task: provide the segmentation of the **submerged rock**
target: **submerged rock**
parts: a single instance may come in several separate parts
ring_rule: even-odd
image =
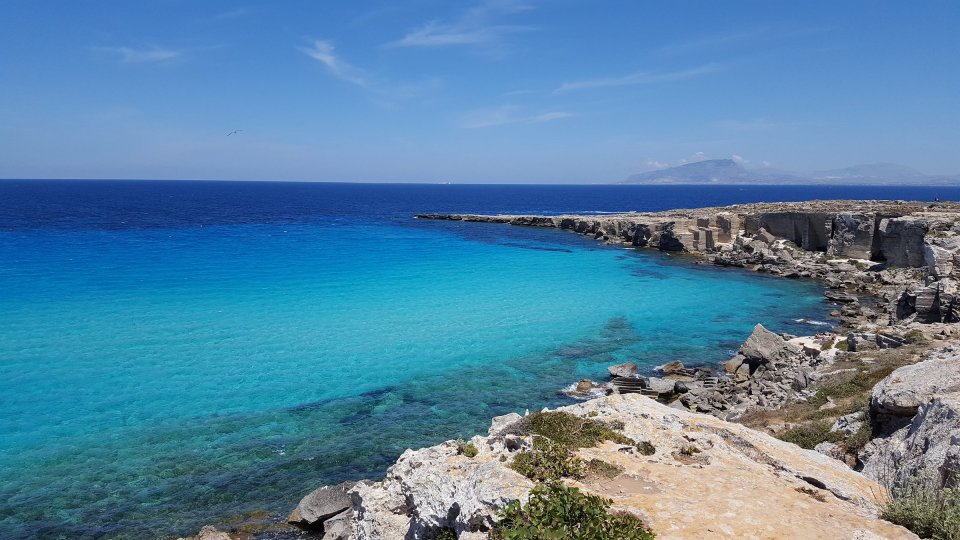
[[[232,540],[230,536],[225,532],[220,531],[212,526],[208,525],[201,528],[197,536],[176,539],[179,540]]]

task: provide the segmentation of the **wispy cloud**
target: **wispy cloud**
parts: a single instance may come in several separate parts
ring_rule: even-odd
[[[399,40],[386,44],[387,47],[434,47],[460,45],[486,45],[498,43],[505,35],[533,30],[531,26],[501,24],[494,23],[498,18],[534,9],[528,4],[513,0],[488,0],[466,11],[457,19],[453,21],[432,20],[419,27],[410,31]]]
[[[310,57],[322,63],[333,76],[344,81],[361,86],[367,86],[367,81],[362,71],[343,60],[334,54],[335,48],[330,41],[322,40],[314,40],[310,47],[300,47],[299,50]]]
[[[139,63],[162,62],[177,59],[182,56],[182,51],[155,47],[143,49],[138,49],[127,47],[95,47],[96,50],[115,55],[124,63]]]
[[[509,124],[530,124],[543,123],[573,117],[573,113],[562,111],[551,111],[533,115],[521,114],[519,107],[511,105],[506,105],[498,107],[475,110],[466,114],[459,127],[466,129],[474,129],[491,127]]]
[[[559,93],[578,90],[626,86],[645,85],[672,82],[694,78],[723,71],[726,66],[714,63],[688,69],[665,72],[637,72],[622,77],[604,78],[563,83],[554,91]]]

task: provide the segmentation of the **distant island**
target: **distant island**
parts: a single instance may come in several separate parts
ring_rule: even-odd
[[[839,169],[818,171],[807,174],[794,173],[769,167],[749,168],[732,159],[711,159],[632,175],[619,183],[628,184],[661,185],[678,184],[751,184],[784,185],[795,184],[892,185],[955,185],[960,184],[960,176],[928,175],[906,166],[888,163],[862,164]]]

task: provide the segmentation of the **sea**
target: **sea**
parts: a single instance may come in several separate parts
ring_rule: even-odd
[[[572,403],[560,390],[582,378],[604,379],[608,365],[632,360],[647,374],[669,360],[711,365],[730,357],[758,321],[778,332],[809,334],[822,330],[831,309],[816,282],[782,279],[695,263],[689,257],[608,246],[562,230],[414,219],[416,212],[582,214],[708,206],[750,202],[848,198],[960,200],[960,187],[777,186],[464,185],[166,181],[0,180],[0,538],[167,538],[194,533],[202,525],[285,516],[304,494],[321,485],[362,478],[378,479],[404,450],[484,433],[492,416]]]

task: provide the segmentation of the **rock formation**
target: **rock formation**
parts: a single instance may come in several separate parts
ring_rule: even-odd
[[[865,463],[863,473],[893,486],[916,478],[938,486],[955,487],[960,485],[960,345],[942,349],[929,351],[926,359],[916,364],[899,368],[874,387],[871,400],[871,417],[881,435],[869,443],[862,453],[861,460]]]
[[[660,539],[773,537],[782,538],[917,538],[906,530],[878,519],[879,486],[835,460],[712,417],[674,410],[637,394],[595,399],[560,410],[612,423],[623,422],[623,435],[652,444],[656,452],[648,457],[630,446],[609,442],[579,452],[584,459],[597,459],[622,467],[623,472],[612,479],[567,480],[570,485],[612,499],[615,509],[639,515]],[[530,442],[502,432],[521,417],[514,415],[496,420],[488,436],[476,436],[470,441],[479,451],[474,458],[459,454],[455,441],[403,454],[381,482],[354,486],[352,526],[356,540],[420,539],[446,527],[455,530],[461,539],[480,540],[496,522],[495,511],[514,499],[524,501],[533,483],[507,466],[517,452]]]

